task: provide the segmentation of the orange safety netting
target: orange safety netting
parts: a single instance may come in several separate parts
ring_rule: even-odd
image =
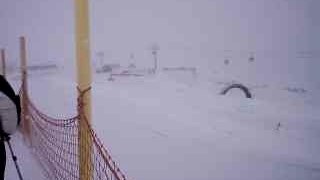
[[[81,93],[78,99],[80,106],[80,113],[75,117],[68,119],[58,119],[50,117],[38,110],[28,97],[27,93],[21,92],[21,96],[23,100],[22,107],[23,107],[22,132],[25,136],[26,141],[30,144],[31,149],[42,168],[46,177],[53,180],[59,179],[74,180],[82,179],[80,173],[86,173],[94,180],[124,180],[126,179],[124,175],[116,165],[107,151],[104,147],[89,123],[83,118],[79,118],[83,115],[81,109],[82,96]],[[88,156],[85,164],[80,164],[80,150],[84,154]],[[80,141],[80,134],[85,134]],[[86,165],[87,170],[80,170]],[[80,120],[85,121],[84,123],[80,123]],[[81,128],[81,133],[79,132],[79,128]]]

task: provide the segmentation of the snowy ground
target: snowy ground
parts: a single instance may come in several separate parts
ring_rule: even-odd
[[[107,81],[108,77],[102,74],[94,75],[93,90],[93,125],[99,136],[110,151],[113,157],[129,179],[144,180],[206,180],[215,179],[236,180],[240,179],[293,180],[316,180],[320,179],[320,159],[318,155],[320,144],[318,140],[320,133],[319,98],[315,93],[316,89],[308,89],[308,93],[304,94],[291,93],[278,86],[269,85],[253,89],[254,99],[245,99],[243,93],[234,90],[226,96],[218,95],[223,85],[219,85],[217,79],[209,81],[200,78],[187,82],[177,81],[172,77],[160,73],[156,77],[126,78],[117,79],[113,82]],[[44,112],[53,116],[69,117],[76,113],[76,92],[75,83],[63,75],[51,75],[42,76],[31,76],[29,87],[31,96],[36,105]],[[42,179],[37,165],[29,155],[28,150],[21,142],[21,136],[15,135],[13,141],[25,179]],[[9,158],[8,170],[6,175],[8,180],[17,178],[12,162]],[[282,123],[280,129],[276,131],[278,122]],[[17,80],[11,77],[11,82],[18,84]]]

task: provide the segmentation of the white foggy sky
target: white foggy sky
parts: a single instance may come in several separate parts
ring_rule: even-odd
[[[320,27],[319,15],[320,1],[316,0],[90,0],[90,8],[92,57],[96,60],[96,51],[105,51],[105,58],[109,61],[124,63],[128,63],[129,54],[134,52],[138,64],[148,64],[150,60],[148,48],[154,41],[160,45],[162,63],[166,65],[178,65],[182,64],[202,66],[213,66],[225,56],[241,56],[245,57],[251,52],[258,54],[273,54],[273,56],[290,56],[295,57],[297,52],[304,51],[315,51],[317,56],[305,65],[303,73],[310,73],[306,77],[314,76],[316,71],[315,66],[319,67]],[[0,0],[0,47],[7,49],[9,59],[18,60],[18,38],[21,34],[28,38],[28,54],[30,61],[47,61],[58,60],[66,64],[74,65],[74,23],[73,0],[66,1],[52,0]],[[289,58],[280,58],[281,63],[286,66]],[[226,55],[225,50],[232,50],[232,55]],[[293,69],[302,68],[293,64]]]

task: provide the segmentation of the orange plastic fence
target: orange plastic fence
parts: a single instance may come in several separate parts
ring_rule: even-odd
[[[47,179],[57,180],[55,179],[72,180],[76,180],[80,179],[79,164],[79,125],[80,115],[67,119],[58,119],[50,117],[39,111],[26,95],[21,91],[22,96],[24,96],[27,110],[26,109],[27,114],[22,121],[28,121],[29,127],[30,129],[28,133],[26,139],[29,143],[35,156],[42,168]],[[90,139],[85,140],[92,142],[91,156],[92,164],[91,168],[93,180],[125,180],[126,178],[124,175],[116,165],[107,151],[88,122],[86,121],[87,128],[86,129]],[[84,149],[88,147],[80,147]]]

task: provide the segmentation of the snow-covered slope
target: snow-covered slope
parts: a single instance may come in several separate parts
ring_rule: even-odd
[[[320,145],[317,139],[320,134],[319,105],[316,94],[310,88],[306,94],[296,94],[270,85],[253,90],[254,99],[246,99],[243,94],[236,91],[229,93],[225,96],[219,95],[221,85],[217,82],[198,79],[186,83],[179,82],[171,75],[160,73],[155,76],[135,78],[119,78],[112,82],[107,81],[108,77],[102,74],[94,75],[93,90],[93,124],[95,129],[129,179],[160,179],[202,180],[213,179],[316,179],[320,179],[320,160],[317,156]],[[30,78],[30,89],[31,97],[39,108],[50,115],[75,115],[76,99],[76,85],[62,75],[49,75]],[[21,167],[27,179],[38,179],[31,172],[35,169],[28,169],[27,161],[21,161]],[[9,166],[8,178],[14,175],[13,168]],[[26,148],[16,149],[21,154],[27,152]],[[64,107],[60,104],[69,104]],[[280,122],[281,126],[277,127]]]
[[[106,137],[105,141],[119,160],[123,168],[127,170],[128,175],[136,179],[314,179],[319,178],[319,159],[315,158],[319,147],[317,140],[320,123],[318,118],[319,114],[316,107],[303,103],[305,97],[301,96],[281,97],[283,89],[273,90],[274,98],[267,101],[260,100],[258,95],[252,100],[245,99],[243,95],[236,97],[226,97],[217,95],[219,92],[195,85],[191,87],[184,84],[177,83],[167,78],[158,77],[154,79],[143,80],[134,84],[130,82],[119,82],[95,84],[94,100],[102,102],[95,105],[95,118],[96,129],[100,135]],[[280,121],[281,125],[279,132],[275,129]],[[283,98],[290,100],[283,102]],[[264,91],[268,92],[268,87]]]

